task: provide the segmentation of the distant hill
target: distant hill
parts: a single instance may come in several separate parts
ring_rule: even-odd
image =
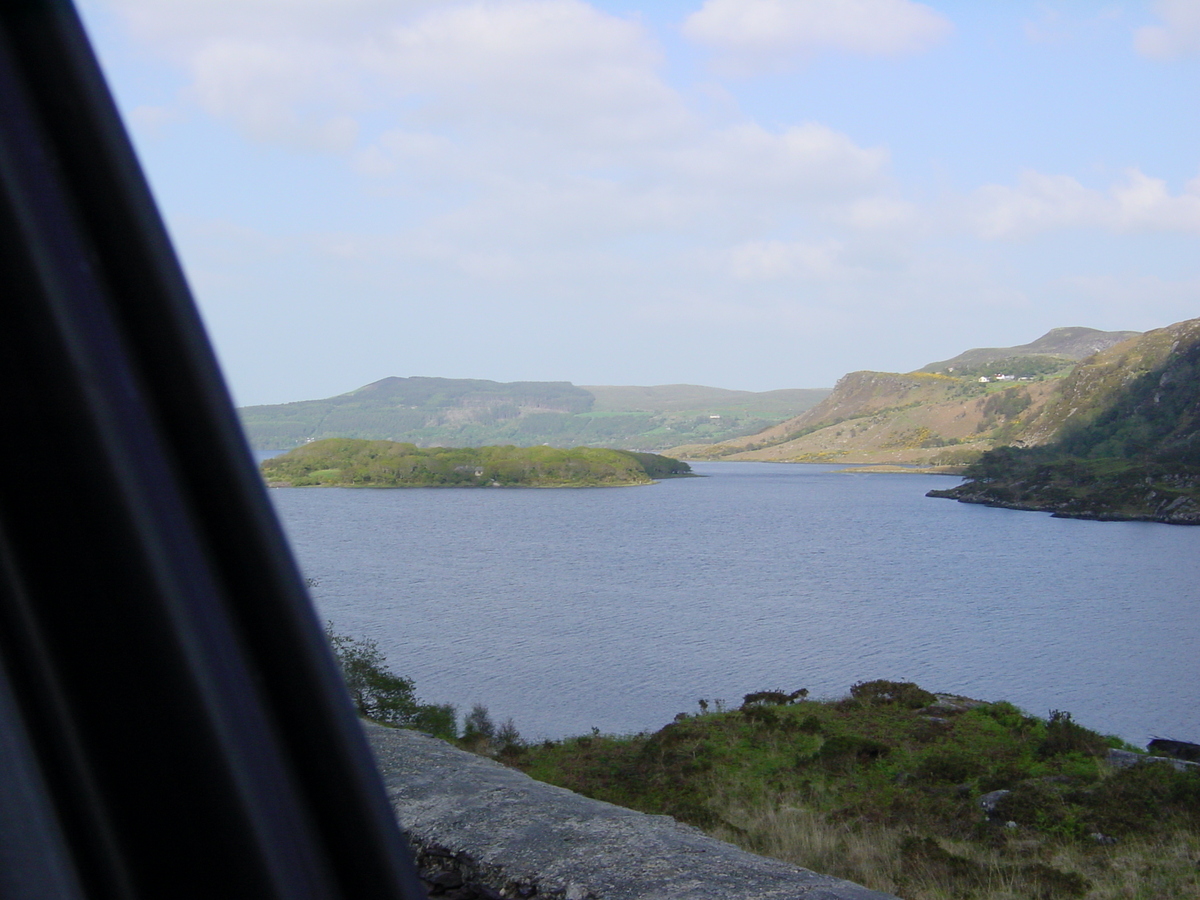
[[[966,470],[970,482],[932,495],[1011,508],[1049,511],[1059,516],[1102,519],[1144,519],[1183,524],[1200,524],[1200,319],[1193,319],[1151,332],[1101,352],[1080,363],[1049,400],[1024,422],[1013,445],[988,452]]]
[[[312,441],[336,437],[410,442],[421,447],[502,445],[571,447],[584,445],[653,451],[684,442],[710,442],[756,432],[808,409],[829,394],[829,389],[746,392],[692,385],[579,387],[568,382],[497,382],[485,380],[424,377],[389,377],[333,398],[243,408],[238,411],[250,442],[257,450],[289,449]]]
[[[1139,332],[1106,332],[1085,328],[1057,328],[1029,344],[1016,347],[974,349],[908,374],[861,371],[843,376],[828,397],[804,413],[757,433],[705,445],[677,445],[667,451],[685,458],[907,465],[954,468],[963,466],[991,448],[1023,439],[1045,441],[1058,426],[1049,423],[1040,431],[1033,426],[1044,406],[1056,396],[1080,357],[1093,347],[1113,348]]]
[[[972,371],[981,368],[999,369],[996,363],[1010,363],[1031,358],[1045,364],[1057,360],[1058,369],[1136,336],[1140,332],[1128,331],[1107,332],[1083,327],[1054,328],[1032,343],[1006,348],[977,348],[966,351],[951,359],[929,364],[916,371],[930,373],[952,374],[964,377],[988,373]],[[1014,372],[1012,374],[1041,374],[1037,373]]]
[[[635,386],[586,386],[581,388],[595,396],[594,411],[620,412],[645,411],[664,413],[692,413],[710,408],[718,408],[749,415],[790,417],[795,411],[810,408],[830,393],[830,389],[787,389],[762,392],[739,391],[685,384],[643,387]]]

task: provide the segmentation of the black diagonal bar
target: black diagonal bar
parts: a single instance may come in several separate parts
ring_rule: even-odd
[[[23,881],[0,876],[0,897],[42,896],[10,884],[37,884],[58,896],[72,884],[87,897],[409,898],[421,896],[418,881],[331,656],[251,458],[173,250],[74,10],[66,0],[0,0],[0,289],[4,313],[0,336],[0,679],[10,700],[0,705],[0,783],[0,835],[44,850]]]

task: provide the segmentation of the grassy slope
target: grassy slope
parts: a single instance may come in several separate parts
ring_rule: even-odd
[[[756,434],[705,445],[680,444],[667,451],[687,458],[867,464],[899,464],[957,470],[983,452],[1012,441],[1029,432],[1029,423],[1040,414],[1043,406],[1053,402],[1076,362],[1098,348],[1110,347],[1137,332],[1104,332],[1083,328],[1054,329],[1031,344],[1007,348],[969,350],[953,359],[931,364],[913,373],[853,372],[842,378],[828,398],[799,416]],[[1032,381],[979,383],[979,376],[1001,373],[1029,377]]]
[[[830,396],[804,414],[758,434],[707,446],[688,445],[671,448],[670,453],[689,458],[806,462],[883,463],[931,466],[961,466],[1004,440],[1015,431],[1053,395],[1057,379],[982,384],[975,380],[925,373],[853,372],[841,379]]]
[[[689,474],[688,465],[666,457],[625,451],[588,448],[561,449],[544,447],[419,448],[409,443],[347,439],[329,439],[308,444],[260,464],[264,477],[274,486],[358,486],[367,487],[434,486],[482,487],[491,485],[544,487],[557,486],[606,486],[648,484],[654,479]]]
[[[630,737],[588,736],[506,751],[506,761],[543,780],[642,811],[672,815],[744,847],[917,900],[970,897],[994,900],[1037,897],[1197,897],[1200,879],[1194,860],[1200,852],[1200,772],[1180,773],[1160,764],[1113,771],[1102,760],[1106,747],[1120,742],[1091,733],[1060,713],[1047,721],[1029,717],[1007,703],[982,704],[890,683],[855,686],[860,697],[828,702],[750,703],[736,711],[683,715],[657,733]],[[979,796],[997,789],[1010,789],[989,819],[981,810]]]
[[[829,393],[825,390],[791,390],[756,393],[688,385],[582,388],[563,382],[526,382],[505,384],[478,380],[426,378],[388,378],[337,397],[269,406],[248,407],[238,410],[252,445],[262,450],[295,447],[308,440],[338,437],[407,441],[422,446],[475,446],[494,444],[574,446],[585,445],[657,450],[682,442],[719,440],[761,429],[807,409]]]

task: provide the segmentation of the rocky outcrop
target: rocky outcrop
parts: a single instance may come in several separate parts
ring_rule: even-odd
[[[1192,762],[1170,757],[1158,756],[1150,756],[1130,751],[1115,749],[1110,749],[1107,754],[1107,762],[1115,768],[1127,768],[1135,765],[1151,763],[1165,763],[1170,765],[1178,771],[1200,770],[1200,763]]]
[[[365,724],[399,822],[415,851],[422,874],[437,894],[460,897],[549,898],[561,900],[881,900],[891,897],[846,881],[746,852],[665,816],[648,815],[590,799],[561,788],[538,782],[519,772],[416,732]]]
[[[1085,463],[1067,463],[1034,467],[1011,478],[970,481],[956,487],[929,491],[926,496],[1016,510],[1049,512],[1053,517],[1111,521],[1148,521],[1169,524],[1200,525],[1200,476],[1187,474],[1153,471],[1148,467],[1138,467],[1097,477]]]

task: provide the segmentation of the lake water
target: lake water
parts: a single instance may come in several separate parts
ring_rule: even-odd
[[[736,704],[751,690],[808,688],[814,696],[842,696],[855,681],[883,678],[916,682],[927,689],[1015,703],[1033,714],[1068,709],[1084,725],[1142,744],[1153,735],[1200,741],[1200,528],[1071,520],[925,498],[925,491],[957,482],[940,476],[839,473],[831,466],[704,462],[693,467],[704,476],[629,489],[284,489],[271,492],[305,574],[319,583],[312,591],[320,613],[342,633],[377,640],[394,670],[414,679],[422,699],[468,707],[484,702],[498,722],[511,716],[525,737],[556,737],[590,731],[628,733],[659,728],[702,698]]]

